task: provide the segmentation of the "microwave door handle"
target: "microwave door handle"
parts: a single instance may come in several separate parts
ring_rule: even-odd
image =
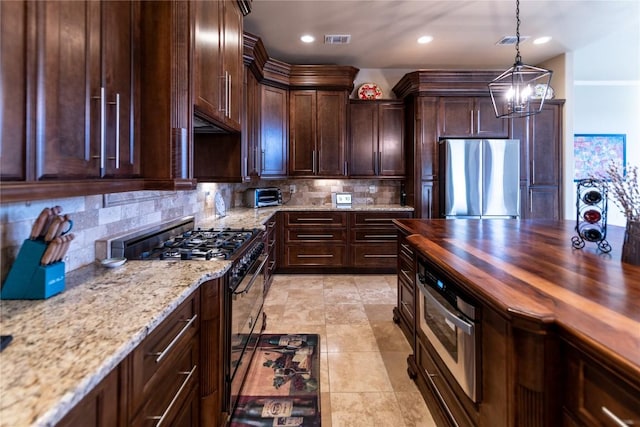
[[[443,305],[436,299],[431,294],[427,288],[421,284],[418,284],[424,296],[430,300],[433,304],[436,309],[448,320],[461,330],[468,335],[472,335],[474,330],[474,325],[461,318],[453,312],[448,309]]]

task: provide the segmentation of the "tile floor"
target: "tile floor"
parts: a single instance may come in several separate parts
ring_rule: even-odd
[[[400,329],[392,320],[392,310],[396,302],[397,287],[395,275],[275,275],[265,305],[267,320],[266,333],[315,333],[321,335],[321,393],[322,427],[433,427],[435,424],[416,386],[408,377],[406,360],[410,347]]]

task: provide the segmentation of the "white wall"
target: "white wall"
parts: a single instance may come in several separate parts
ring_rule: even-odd
[[[573,107],[564,111],[572,115],[573,134],[593,133],[612,134],[626,134],[626,152],[627,164],[640,166],[640,26],[636,25],[620,29],[607,37],[573,53]],[[565,187],[567,218],[575,218],[575,185],[571,183]],[[627,221],[609,197],[608,224],[624,226]],[[573,176],[573,163],[567,165],[566,173]],[[566,148],[572,150],[572,140],[568,139]]]

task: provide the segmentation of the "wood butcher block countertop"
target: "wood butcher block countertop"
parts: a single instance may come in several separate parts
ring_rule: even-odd
[[[394,220],[399,228],[409,234],[408,240],[419,252],[442,268],[483,303],[506,315],[557,325],[561,334],[584,348],[635,383],[640,384],[640,267],[620,262],[624,228],[608,226],[607,240],[613,248],[609,254],[600,253],[594,243],[587,242],[583,249],[572,249],[571,237],[575,235],[575,222],[515,220],[416,220]]]

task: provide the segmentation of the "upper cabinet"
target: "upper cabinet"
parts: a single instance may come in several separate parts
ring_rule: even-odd
[[[449,97],[440,99],[439,108],[439,117],[440,135],[450,137],[484,137],[506,138],[509,132],[507,120],[496,118],[492,102],[490,97]]]
[[[242,14],[237,1],[192,1],[194,12],[194,104],[196,113],[228,130],[240,132],[241,128],[243,77],[242,55],[243,51],[242,34]]]
[[[1,156],[3,201],[27,200],[142,189],[143,181],[131,179],[141,177],[141,162],[140,129],[136,114],[139,100],[139,71],[140,2],[57,1],[37,2],[14,1],[1,3],[2,36],[1,67],[3,91]]]
[[[359,101],[351,100],[349,106],[349,175],[353,177],[403,177],[405,173],[404,104],[400,101]]]
[[[259,173],[262,178],[286,178],[288,173],[287,167],[288,155],[289,94],[288,90],[261,84],[260,89],[260,138],[259,151],[257,155],[259,167]]]
[[[346,116],[348,91],[302,90],[291,90],[290,95],[290,176],[314,176],[337,177],[346,176]]]

